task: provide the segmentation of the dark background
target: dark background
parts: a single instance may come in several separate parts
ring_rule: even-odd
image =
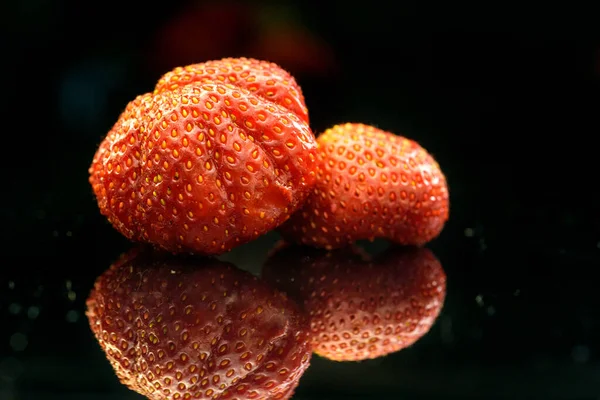
[[[2,263],[0,270],[0,400],[61,399],[135,399],[140,397],[120,385],[91,333],[84,315],[84,301],[95,279],[130,245],[99,214],[86,174],[95,149],[128,101],[152,88],[158,76],[177,65],[230,56],[250,56],[274,60],[294,74],[304,91],[313,129],[318,133],[333,124],[348,121],[369,123],[417,140],[436,157],[447,176],[451,194],[451,218],[441,236],[429,246],[442,262],[448,276],[448,295],[443,313],[429,334],[412,347],[383,359],[360,363],[338,364],[315,357],[298,390],[297,399],[394,398],[520,398],[597,399],[600,394],[600,319],[597,272],[600,262],[600,222],[597,136],[600,128],[600,45],[595,10],[542,4],[487,6],[449,2],[447,6],[396,4],[373,0],[359,3],[237,2],[89,2],[31,0],[3,2],[0,9],[2,40],[0,203]],[[256,273],[277,237],[272,233],[223,257]]]

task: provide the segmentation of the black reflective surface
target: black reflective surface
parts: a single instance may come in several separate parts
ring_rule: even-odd
[[[260,8],[240,14],[253,17],[238,23],[242,33],[231,39],[219,33],[225,21],[193,34],[198,38],[210,36],[223,41],[188,54],[171,55],[158,44],[161,35],[177,41],[190,35],[160,33],[160,28],[186,10],[184,2],[169,2],[159,11],[145,3],[84,5],[68,1],[10,2],[3,5],[7,35],[2,115],[4,120],[1,202],[3,264],[0,268],[0,399],[132,399],[141,398],[120,384],[95,340],[84,315],[85,300],[96,278],[123,252],[132,247],[100,216],[87,180],[87,169],[96,147],[128,100],[150,88],[169,60],[202,59],[257,54],[279,57],[298,79],[305,92],[313,129],[318,132],[338,122],[361,121],[416,139],[436,157],[448,179],[451,199],[450,220],[440,237],[428,245],[442,265],[447,276],[447,294],[442,311],[429,333],[409,348],[384,358],[356,363],[335,363],[315,356],[298,389],[296,399],[336,398],[596,398],[600,379],[598,348],[599,322],[596,269],[600,263],[600,219],[595,138],[600,102],[598,55],[600,47],[592,11],[527,7],[491,11],[455,5],[440,9],[404,5],[394,9],[377,0],[358,6],[293,4],[284,9]],[[282,56],[276,45],[263,45],[260,52],[252,47],[280,26],[288,26],[300,25],[327,44],[298,58],[324,61],[313,66]],[[220,257],[257,275],[279,236],[274,232]],[[300,48],[298,36],[281,47]],[[227,8],[223,18],[234,19],[233,9]],[[374,252],[384,243],[365,244]]]

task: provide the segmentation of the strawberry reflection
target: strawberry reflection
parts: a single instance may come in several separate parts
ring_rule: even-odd
[[[174,256],[138,246],[125,254],[98,278],[87,301],[87,315],[92,330],[122,383],[150,399],[231,398],[243,399],[258,398],[289,398],[308,365],[311,353],[305,319],[292,302],[256,277],[225,262],[214,259],[200,259],[189,256]]]
[[[280,243],[266,262],[263,272],[264,279],[285,291],[303,307],[310,320],[313,348],[314,352],[328,359],[339,361],[355,361],[376,358],[408,347],[425,335],[431,328],[443,307],[446,291],[446,275],[440,263],[430,250],[423,248],[406,248],[394,247],[372,259],[357,247],[330,251]]]

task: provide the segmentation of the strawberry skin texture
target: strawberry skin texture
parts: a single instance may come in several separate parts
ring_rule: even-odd
[[[128,387],[152,400],[203,399],[290,399],[301,376],[309,365],[311,353],[306,320],[293,302],[255,277],[224,262],[212,259],[177,258],[169,254],[136,248],[124,255],[98,278],[87,300],[87,316],[92,330],[121,382]]]
[[[286,108],[302,120],[308,122],[308,112],[300,86],[296,82],[294,77],[274,63],[266,61],[247,58],[225,58],[225,59],[190,65],[185,67],[179,67],[167,73],[160,78],[153,93],[159,93],[185,85],[196,83],[214,82],[219,83],[230,83],[247,90],[262,98]]]
[[[385,238],[402,245],[423,245],[438,236],[449,216],[449,197],[446,179],[437,162],[416,142],[367,125],[356,123],[348,123],[331,127],[318,137],[319,152],[316,184],[302,209],[293,215],[279,230],[286,239],[299,243],[327,249],[339,248],[362,239]]]
[[[357,361],[376,358],[401,350],[413,344],[429,331],[442,309],[446,292],[446,276],[439,261],[427,248],[394,248],[372,260],[365,259],[364,255],[350,247],[330,251],[300,246],[284,246],[270,257],[263,270],[263,279],[285,291],[301,305],[310,319],[313,351],[320,356],[336,361]]]
[[[236,72],[234,62],[208,62],[202,76],[198,65],[194,66],[195,73],[189,74],[186,68],[178,69],[162,78],[155,93],[139,96],[129,104],[96,152],[90,170],[90,181],[101,211],[119,232],[134,241],[149,243],[171,252],[188,252],[210,255],[223,253],[238,245],[248,242],[282,224],[305,200],[314,184],[317,161],[317,145],[306,116],[300,111],[304,102],[294,81],[285,81],[296,90],[284,91],[283,78],[275,80],[275,67],[269,64],[274,95],[270,99],[264,71],[253,64],[240,63],[245,69]],[[262,78],[249,83],[241,78],[250,70]],[[231,64],[231,72],[221,84],[222,69]]]

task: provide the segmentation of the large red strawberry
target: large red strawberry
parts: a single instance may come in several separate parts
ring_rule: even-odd
[[[324,357],[338,361],[355,361],[375,358],[409,347],[428,332],[442,309],[446,291],[446,277],[440,263],[430,251],[424,248],[393,248],[370,262],[363,254],[350,248],[329,251],[301,246],[290,246],[282,245],[268,260],[263,270],[263,277],[269,282],[288,292],[289,295],[301,303],[310,320],[313,351]]]
[[[240,59],[224,59],[177,69],[165,75],[158,83],[154,93],[140,96],[130,103],[96,152],[90,170],[90,180],[101,211],[120,232],[132,240],[150,243],[173,252],[185,251],[207,254],[219,254],[268,232],[282,223],[303,203],[314,183],[316,166],[316,142],[308,124],[306,109],[300,89],[292,77],[273,64],[254,60]]]
[[[364,124],[348,123],[327,129],[317,140],[320,148],[316,185],[303,208],[280,228],[285,237],[296,242],[329,249],[341,247],[361,239],[386,238],[398,243],[408,245],[423,245],[439,235],[449,215],[449,196],[445,177],[433,157],[415,141]]]
[[[98,278],[87,302],[87,314],[91,328],[113,367],[120,381],[131,389],[153,400],[202,399],[289,399],[309,363],[311,353],[305,319],[293,302],[250,274],[218,260],[183,258],[136,248],[127,253]]]

